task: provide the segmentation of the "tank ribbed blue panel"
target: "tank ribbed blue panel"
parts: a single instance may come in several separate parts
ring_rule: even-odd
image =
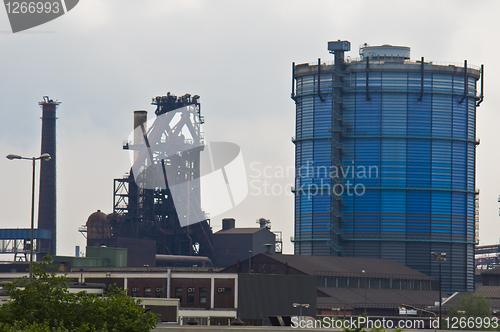
[[[421,101],[421,73],[408,71],[405,63],[399,63],[399,71],[393,63],[387,72],[382,65],[369,70],[369,99],[366,93],[366,71],[347,71],[343,96],[333,95],[334,70],[320,77],[323,102],[317,95],[317,75],[305,75],[296,78],[296,187],[308,190],[295,192],[295,237],[311,241],[295,241],[295,253],[318,255],[338,254],[329,247],[327,239],[332,239],[339,230],[332,226],[332,196],[325,190],[312,191],[326,184],[332,187],[337,182],[325,171],[336,167],[332,145],[341,143],[343,150],[342,163],[343,201],[340,239],[344,256],[387,258],[395,260],[437,278],[438,265],[429,252],[447,252],[447,260],[443,264],[443,289],[447,291],[473,291],[474,264],[473,259],[475,235],[475,111],[476,78],[468,77],[468,97],[461,103],[464,90],[464,74],[447,74],[426,65],[424,80],[424,93]],[[332,131],[336,131],[332,116],[335,100],[342,103],[345,135],[341,142],[332,142]],[[323,66],[322,72],[328,72],[328,66]]]
[[[331,255],[331,248],[327,243],[332,236],[332,232],[330,224],[331,214],[330,210],[332,197],[326,188],[331,188],[333,180],[330,176],[332,148],[330,140],[331,134],[333,101],[330,97],[322,100],[317,94],[317,76],[307,76],[296,79],[297,93],[302,96],[297,99],[296,126],[296,174],[295,187],[300,190],[295,193],[295,239],[308,240],[312,241],[301,241],[295,243],[295,252],[308,255]],[[329,86],[331,90],[332,80],[331,75],[322,76],[321,86],[326,90]]]
[[[436,94],[425,94],[423,100],[419,102],[420,76],[403,72],[381,73],[380,81],[374,73],[370,73],[370,100],[366,101],[365,83],[366,73],[352,73],[351,83],[355,82],[356,86],[346,91],[344,117],[351,131],[344,141],[345,158],[344,167],[354,165],[355,169],[374,167],[379,167],[379,178],[364,178],[357,176],[350,180],[355,184],[362,184],[367,189],[363,196],[346,197],[344,193],[344,246],[346,255],[359,256],[362,251],[369,257],[390,258],[426,273],[436,276],[430,251],[446,252],[449,260],[443,264],[443,273],[448,279],[442,286],[448,290],[469,290],[473,288],[470,276],[472,270],[466,270],[467,262],[473,259],[467,253],[473,245],[475,143],[470,141],[475,139],[475,106],[472,102],[459,104],[461,96],[453,96],[452,93],[463,94],[463,77],[439,74],[425,74],[425,87]],[[470,80],[469,92],[475,92],[475,82]],[[381,245],[374,247],[372,243],[378,241]],[[364,248],[370,248],[371,252],[367,252]]]

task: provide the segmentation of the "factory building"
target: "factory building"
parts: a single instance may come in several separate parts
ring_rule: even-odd
[[[315,279],[316,291],[316,315],[358,316],[366,312],[370,315],[391,317],[398,316],[400,304],[406,304],[416,308],[436,311],[435,302],[439,299],[438,280],[391,260],[381,259],[341,257],[293,255],[265,253],[252,257],[251,261],[247,260],[224,269],[222,273],[239,273],[240,278],[245,275],[275,276],[279,275],[292,276],[308,276]],[[252,273],[247,273],[251,267]]]
[[[217,266],[222,267],[226,267],[235,264],[258,254],[268,252],[281,254],[281,232],[272,233],[270,229],[270,220],[261,217],[258,221],[261,227],[243,228],[235,228],[235,219],[231,218],[224,218],[222,221],[222,229],[213,235],[214,241],[214,247]]]
[[[480,96],[476,83],[482,76],[483,69],[468,65],[436,64],[424,60],[410,61],[410,47],[385,45],[379,46],[360,46],[360,59],[345,59],[345,52],[350,51],[350,43],[346,41],[328,42],[328,49],[334,56],[334,64],[327,64],[319,59],[317,64],[293,64],[292,96],[296,105],[296,135],[293,139],[296,148],[295,219],[294,254],[306,255],[344,256],[391,259],[438,279],[439,262],[432,257],[431,252],[446,253],[446,261],[442,262],[442,284],[445,291],[474,291],[474,247],[477,237],[475,170],[475,150],[478,143],[475,132],[476,108],[483,101],[482,82]]]
[[[277,275],[222,273],[219,268],[205,267],[177,268],[157,267],[97,267],[74,267],[58,274],[66,276],[70,280],[69,291],[82,290],[102,294],[104,290],[113,285],[125,290],[129,296],[140,299],[142,305],[159,315],[159,321],[186,325],[190,319],[195,319],[201,325],[229,325],[237,316],[247,325],[271,325],[270,316],[292,316],[297,314],[298,309],[293,307],[293,303],[310,303],[309,307],[304,309],[304,315],[314,316],[316,309],[316,277],[306,275]],[[0,284],[25,276],[26,272],[0,271]],[[4,294],[0,286],[0,301]]]

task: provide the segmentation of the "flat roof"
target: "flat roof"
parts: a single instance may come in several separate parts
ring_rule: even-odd
[[[322,275],[326,276],[331,275],[339,276],[343,275],[360,276],[365,276],[362,271],[364,270],[367,277],[372,277],[386,275],[393,277],[407,278],[433,281],[435,279],[420,272],[397,262],[393,260],[385,259],[366,258],[354,257],[321,256],[299,255],[273,254],[265,254],[270,258],[280,262],[308,274],[321,276]]]
[[[433,291],[400,290],[392,289],[374,289],[366,288],[366,306],[369,308],[377,307],[396,308],[404,304],[420,307],[426,307],[435,303],[439,298],[439,291]],[[356,308],[363,307],[365,302],[365,288],[343,288],[319,287],[318,290],[329,296],[317,296],[317,308],[331,308],[336,307],[342,309],[344,305],[349,308],[356,307]]]
[[[217,234],[254,234],[266,228],[254,227],[252,228],[233,228],[225,230],[224,229],[217,231],[219,232],[214,233],[214,235]]]

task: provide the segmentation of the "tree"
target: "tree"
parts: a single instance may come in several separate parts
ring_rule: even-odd
[[[467,294],[460,297],[458,306],[450,306],[449,313],[450,317],[491,317],[491,311],[490,300],[482,295],[476,294]],[[461,311],[465,313],[459,313],[458,311]]]
[[[69,293],[68,288],[69,279],[64,276],[57,276],[55,272],[46,272],[55,267],[48,262],[50,255],[45,262],[33,264],[33,278],[31,282],[25,277],[16,280],[6,285],[5,289],[10,298],[0,308],[0,331],[52,331],[63,332],[67,331],[132,332],[148,332],[155,326],[155,315],[139,307],[139,301],[126,295],[125,291],[115,286],[110,288],[102,298],[94,294],[89,294],[84,291],[77,293]]]
[[[463,323],[463,329],[471,329],[486,330],[488,329],[478,323],[477,319],[491,317],[491,311],[490,300],[479,294],[467,294],[460,297],[458,301],[458,306],[450,306],[449,312],[450,324],[457,322],[458,326]],[[484,324],[484,319],[480,322]]]

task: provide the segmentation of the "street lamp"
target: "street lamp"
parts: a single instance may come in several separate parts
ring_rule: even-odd
[[[364,312],[366,315],[367,311],[367,307],[366,302],[367,304],[366,289],[366,271],[364,270],[362,270],[362,274],[364,275]]]
[[[441,263],[446,260],[446,253],[441,253],[439,254],[431,251],[431,255],[433,255],[435,260],[439,261],[439,329],[441,329],[442,308],[442,289],[441,282],[442,284],[441,273]]]
[[[252,250],[249,250],[249,275],[252,271],[252,261],[251,263],[252,257]]]
[[[308,308],[309,308],[310,304],[293,303],[293,306],[294,308],[299,307],[300,313],[299,320],[300,318],[301,316],[302,318],[302,309],[303,307]]]
[[[6,156],[7,159],[12,160],[17,159],[32,160],[33,169],[32,180],[32,195],[31,218],[31,222],[30,243],[30,252],[29,275],[29,280],[31,283],[32,277],[33,253],[34,229],[34,216],[35,194],[35,170],[36,160],[39,159],[47,161],[51,159],[51,157],[48,153],[44,153],[38,157],[33,157],[29,158],[27,157],[23,157],[19,155],[10,154]]]

